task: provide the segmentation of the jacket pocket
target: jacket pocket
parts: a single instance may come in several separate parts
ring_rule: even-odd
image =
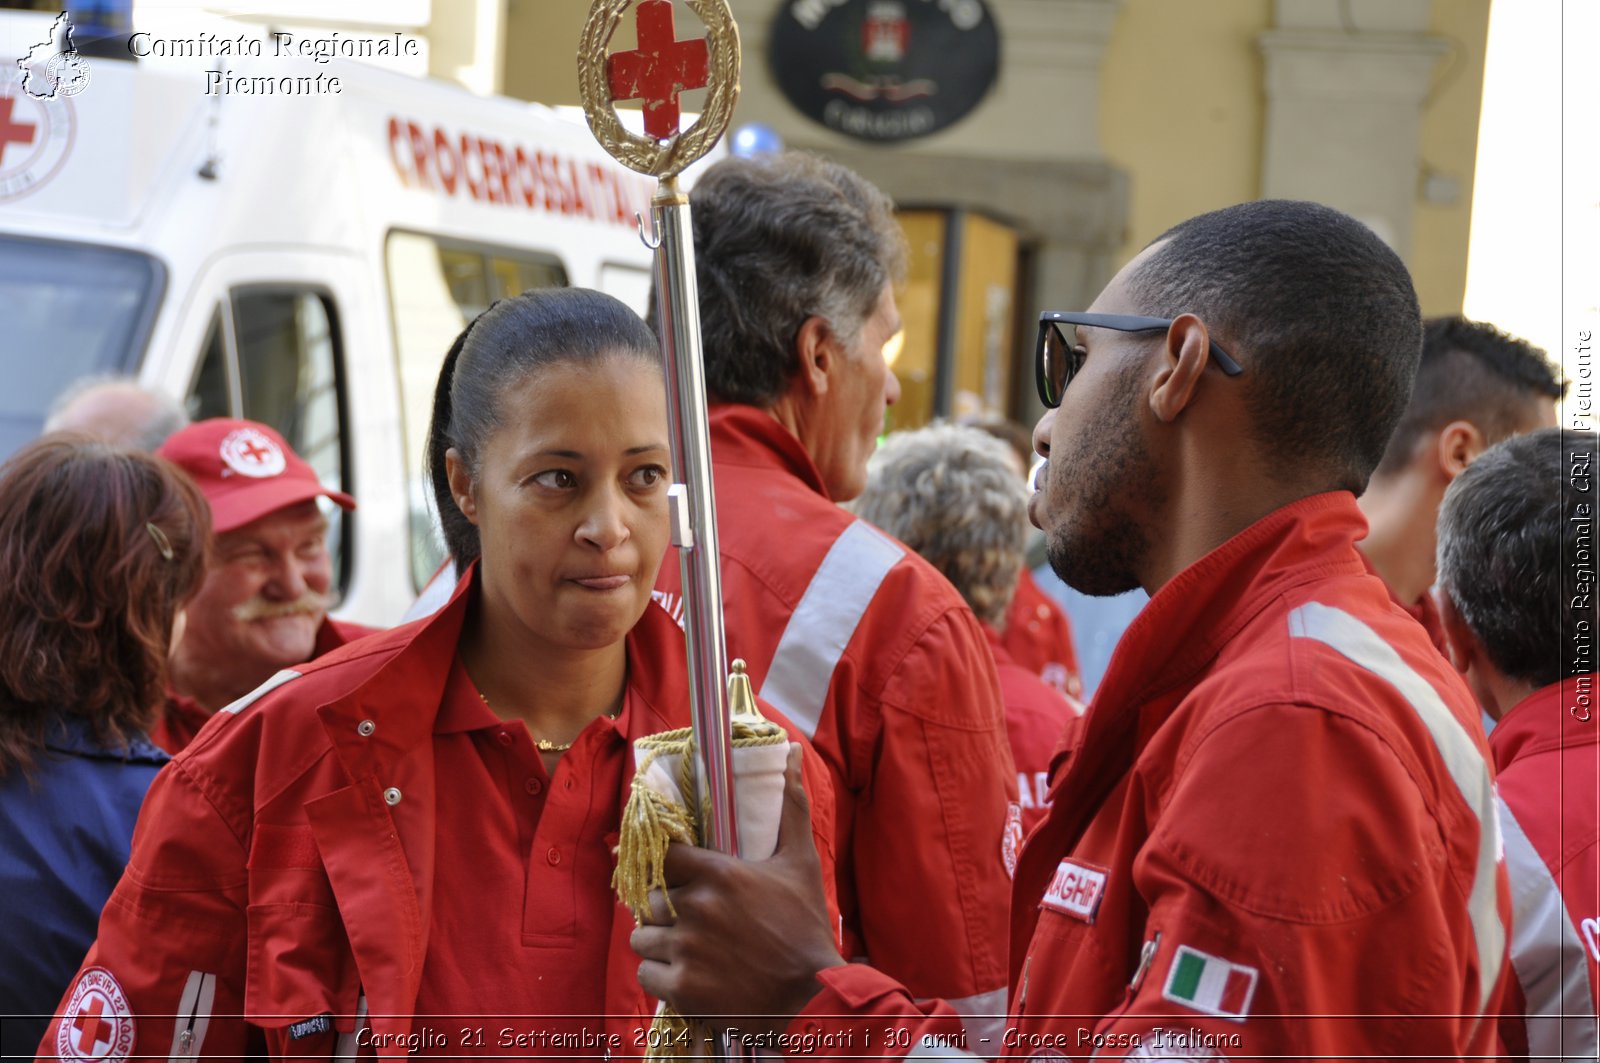
[[[322,1014],[354,1015],[359,994],[359,983],[345,928],[310,828],[302,824],[285,825],[258,823],[252,835],[248,868],[246,1015],[252,1023],[268,1029],[305,1023]]]
[[[291,901],[250,905],[247,910],[247,972],[244,1008],[248,1022],[267,1029],[286,1027],[329,1013],[345,1025],[356,1014],[360,990],[359,979],[343,922],[336,907]]]

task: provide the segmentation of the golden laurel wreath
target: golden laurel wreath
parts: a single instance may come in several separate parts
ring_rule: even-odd
[[[665,180],[678,174],[709,151],[728,128],[739,92],[740,52],[738,29],[726,0],[684,0],[706,26],[708,46],[708,95],[704,111],[691,127],[662,142],[626,129],[614,109],[607,74],[607,48],[623,17],[636,0],[595,0],[584,28],[579,49],[579,86],[587,119],[596,138],[611,155],[635,171]]]

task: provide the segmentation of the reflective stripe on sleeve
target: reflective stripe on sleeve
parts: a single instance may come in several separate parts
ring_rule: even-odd
[[[191,971],[188,978],[176,1012],[174,1033],[169,1059],[170,1063],[186,1063],[201,1057],[204,1041],[214,1006],[216,975],[207,972]]]
[[[759,694],[780,711],[810,738],[815,734],[836,666],[888,571],[905,555],[905,548],[866,522],[856,520],[837,538],[827,553],[786,626]]]
[[[947,1004],[960,1015],[970,1046],[999,1046],[1005,1030],[1005,1021],[1007,1013],[1007,989],[1002,987],[991,991],[963,998],[947,999]],[[992,1058],[1000,1054],[997,1047],[992,1053],[980,1051],[980,1055]]]
[[[358,1005],[353,1029],[348,1033],[340,1033],[336,1039],[334,1057],[338,1060],[356,1060],[360,1045],[359,1040],[361,1032],[367,1027],[368,1002],[364,993],[358,997]]]
[[[1530,1058],[1600,1058],[1586,952],[1548,868],[1503,800],[1499,804],[1513,903],[1511,961],[1525,998],[1525,1018]]]
[[[1407,700],[1427,728],[1440,757],[1463,798],[1478,820],[1480,835],[1476,866],[1468,904],[1478,958],[1480,1016],[1495,988],[1506,948],[1506,930],[1498,910],[1496,867],[1502,853],[1495,799],[1488,765],[1473,740],[1449,710],[1432,686],[1412,669],[1389,644],[1364,623],[1343,610],[1314,601],[1298,608],[1289,615],[1290,636],[1318,641],[1390,684]]]
[[[224,707],[221,711],[233,714],[238,714],[262,697],[281,686],[300,677],[301,673],[291,670],[280,670],[254,690]]]

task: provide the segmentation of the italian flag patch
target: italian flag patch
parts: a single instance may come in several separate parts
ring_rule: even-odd
[[[1233,963],[1180,944],[1173,959],[1163,990],[1164,998],[1200,1012],[1242,1023],[1248,1012],[1258,979],[1258,971],[1254,968]]]

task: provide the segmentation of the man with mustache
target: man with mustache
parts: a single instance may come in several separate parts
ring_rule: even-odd
[[[352,497],[322,485],[313,469],[271,427],[253,421],[216,418],[199,422],[174,433],[156,453],[189,472],[211,506],[215,540],[213,557],[201,588],[187,607],[187,624],[171,658],[168,709],[150,737],[174,755],[187,744],[214,712],[249,693],[281,669],[310,660],[370,631],[366,628],[330,619],[332,566],[326,540],[329,525],[316,500],[324,496],[348,511],[356,506]]]

